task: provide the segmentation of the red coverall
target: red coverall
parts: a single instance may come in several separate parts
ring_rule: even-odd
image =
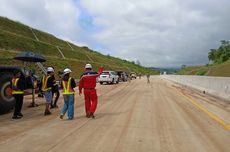
[[[90,70],[86,70],[81,76],[79,84],[79,91],[80,95],[82,92],[82,88],[84,88],[85,106],[85,108],[86,114],[90,113],[94,113],[96,111],[98,99],[95,87],[96,87],[96,78],[103,72],[103,68],[101,67],[98,72],[94,72]]]

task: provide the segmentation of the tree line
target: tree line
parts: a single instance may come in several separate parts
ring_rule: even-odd
[[[216,49],[210,49],[210,52],[208,54],[209,61],[212,61],[214,63],[222,63],[228,60],[229,58],[230,60],[230,42],[225,40],[223,40],[219,42],[221,42],[221,43],[220,47]]]

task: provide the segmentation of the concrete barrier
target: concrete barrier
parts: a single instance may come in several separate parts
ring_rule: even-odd
[[[228,77],[219,77],[201,76],[195,76],[177,75],[161,75],[161,77],[165,79],[170,80],[177,83],[203,91],[210,94],[227,100],[230,101],[230,78]]]

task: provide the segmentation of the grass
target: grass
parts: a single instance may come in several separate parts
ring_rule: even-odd
[[[206,75],[206,74],[208,70],[206,69],[199,69],[196,73],[195,75],[200,75],[201,76]]]
[[[208,74],[210,76],[217,76],[230,77],[230,58],[229,60],[221,64],[213,65],[210,70]]]
[[[190,66],[192,67],[188,67],[184,68],[177,72],[177,74],[184,75],[195,75],[202,66]]]
[[[36,35],[39,40],[40,41],[52,44],[58,46],[63,47],[68,49],[72,49],[68,46],[67,42],[57,38],[54,36],[50,34],[34,29],[33,30],[33,31]]]
[[[47,44],[38,42],[35,40],[21,36],[14,34],[6,32],[0,31],[0,48],[7,50],[10,50],[23,51],[27,50],[40,53],[40,54],[60,57],[60,55],[58,51],[54,46],[48,45]]]
[[[35,34],[38,37],[39,41],[36,40],[30,28],[29,27],[18,22],[13,21],[3,17],[0,17],[0,65],[22,65],[22,62],[17,61],[13,60],[14,56],[22,51],[30,51],[39,53],[46,57],[47,61],[44,66],[53,66],[58,70],[62,71],[66,67],[73,69],[73,76],[79,77],[86,63],[91,63],[96,71],[99,66],[104,66],[106,70],[122,70],[131,72],[131,71],[144,74],[148,73],[153,74],[157,74],[160,72],[150,70],[141,66],[136,65],[130,62],[117,58],[109,56],[104,55],[98,52],[91,50],[86,47],[80,47],[75,45],[71,43],[67,44],[67,42],[60,39],[50,34],[40,31],[36,29],[32,29]],[[66,58],[67,59],[62,59],[57,47],[58,46]]]
[[[176,74],[185,75],[198,75],[215,76],[226,77],[230,77],[230,59],[225,62],[220,64],[215,64],[199,66],[195,66],[187,67],[177,72],[179,73]]]
[[[30,38],[34,38],[34,37],[29,27],[18,22],[13,21],[3,17],[1,17],[0,20],[0,27],[1,31],[9,31],[16,34],[25,36],[26,37]]]
[[[50,57],[46,57],[47,61],[44,63],[42,64],[46,67],[50,66],[54,66],[56,72],[58,71],[62,71],[66,68],[71,68],[73,72],[72,74],[74,78],[79,78],[81,74],[84,70],[84,66],[86,63],[87,62],[77,61],[79,60],[63,59]],[[11,66],[23,66],[23,62],[16,60],[12,59],[20,52],[9,50],[1,50],[0,48],[0,65]],[[101,66],[103,66],[106,68],[108,68],[108,66],[95,63],[92,63],[92,65],[95,71]],[[35,64],[33,63],[31,63],[28,67],[33,69]],[[40,74],[42,73],[37,73]]]

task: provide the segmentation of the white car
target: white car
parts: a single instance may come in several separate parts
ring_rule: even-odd
[[[109,84],[119,83],[119,77],[116,72],[112,71],[103,71],[103,73],[99,76],[98,81],[101,85],[102,84],[105,82],[108,84],[111,83]]]

